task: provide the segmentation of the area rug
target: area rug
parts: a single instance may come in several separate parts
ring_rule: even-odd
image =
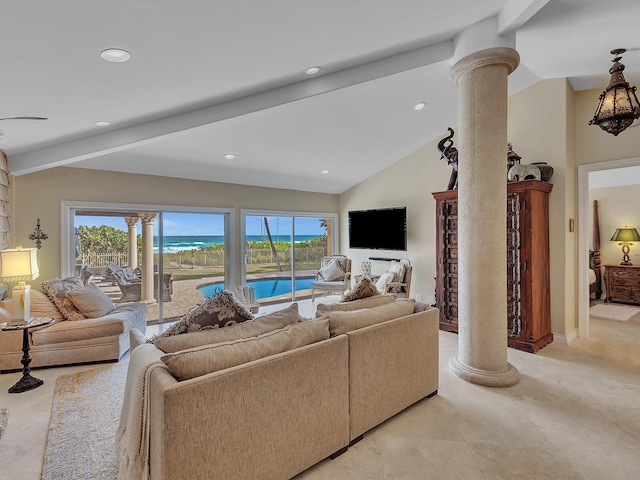
[[[626,305],[612,304],[606,304],[602,303],[590,307],[589,312],[590,316],[621,321],[629,321],[631,317],[632,317],[640,312],[640,308]]]
[[[5,430],[7,424],[9,411],[5,408],[0,408],[0,438],[1,438]]]
[[[117,470],[114,452],[115,434],[121,410],[126,377],[127,360],[93,369],[59,377],[56,382],[50,423],[44,457],[42,476],[43,480],[87,479],[98,480],[112,480],[116,478]]]

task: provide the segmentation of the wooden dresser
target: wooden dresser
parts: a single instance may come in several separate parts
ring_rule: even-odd
[[[622,301],[635,304],[640,304],[640,266],[610,265],[605,265],[604,279],[605,283],[606,295],[605,302],[610,302],[613,298],[617,301]]]
[[[507,316],[508,346],[533,353],[553,341],[550,324],[549,223],[549,194],[553,184],[538,181],[508,182],[507,189],[507,301],[508,307]],[[457,204],[458,190],[432,193],[436,200],[437,218],[437,254],[436,303],[440,311],[440,330],[458,332],[458,252],[457,235],[458,227]]]

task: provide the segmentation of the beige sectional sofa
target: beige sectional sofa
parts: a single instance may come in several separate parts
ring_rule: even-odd
[[[198,355],[220,347],[201,345],[185,350],[175,349],[189,346],[189,340],[209,333],[199,332],[183,334],[165,343],[149,344],[141,333],[132,330],[132,360],[143,352],[158,363],[146,371],[147,409],[145,413],[149,451],[141,453],[148,465],[149,478],[156,480],[199,479],[289,479],[329,456],[343,452],[367,431],[416,402],[438,392],[438,310],[410,300],[378,299],[331,306],[319,305],[316,319],[281,328],[275,333],[261,333],[251,338],[221,343],[223,349],[261,342],[266,338],[314,325],[315,329],[328,329],[321,340],[261,357],[231,367],[179,381],[171,371],[173,361],[185,352]],[[135,375],[130,364],[124,404],[132,394]],[[246,323],[269,321],[267,316]],[[165,353],[156,347],[162,346],[173,353]]]
[[[134,302],[114,305],[115,309],[105,315],[94,318],[85,318],[67,321],[51,300],[41,291],[32,289],[31,294],[31,316],[54,318],[54,323],[29,331],[31,367],[37,367],[107,361],[118,361],[129,349],[129,333],[132,327],[142,332],[146,331],[146,304]],[[0,331],[0,369],[2,373],[21,370],[23,331],[19,330]],[[12,309],[12,299],[0,301],[0,323],[10,320]]]

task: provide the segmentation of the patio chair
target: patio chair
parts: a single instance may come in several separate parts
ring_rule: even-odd
[[[315,299],[316,291],[321,291],[325,296],[327,292],[334,293],[340,293],[342,299],[344,296],[344,292],[351,288],[351,260],[343,255],[322,256],[320,268],[316,274],[316,280],[311,283],[312,303]]]
[[[141,300],[141,281],[137,279],[127,279],[125,276],[124,269],[120,269],[113,272],[112,277],[113,281],[117,284],[121,291],[122,295],[120,299],[115,303],[121,303],[139,301]]]

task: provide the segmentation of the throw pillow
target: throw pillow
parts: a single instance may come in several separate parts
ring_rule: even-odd
[[[361,299],[376,295],[380,293],[373,282],[369,277],[362,277],[356,284],[353,288],[344,295],[343,302],[347,302],[359,299]]]
[[[30,312],[32,317],[39,318],[54,318],[56,322],[65,320],[66,319],[46,294],[39,290],[31,288],[30,293]]]
[[[395,278],[395,273],[394,273],[387,271],[380,276],[376,283],[376,289],[381,293],[385,293],[384,290],[386,284],[389,283],[393,282]]]
[[[335,281],[343,278],[345,273],[340,266],[336,260],[331,260],[328,265],[320,269],[318,272],[321,278],[325,281]]]
[[[396,300],[396,295],[385,295],[375,294],[377,295],[351,301],[331,304],[323,304],[321,303],[317,305],[316,318],[317,318],[329,312],[336,311],[350,311],[371,308],[392,303]]]
[[[42,282],[42,289],[54,304],[66,320],[81,320],[86,318],[73,304],[67,295],[70,291],[83,287],[84,285],[79,277],[74,276],[61,279],[56,279]]]
[[[153,342],[159,337],[176,335],[188,332],[204,329],[218,328],[228,326],[255,318],[243,305],[239,303],[235,297],[231,292],[225,290],[217,293],[211,297],[206,299],[203,303],[193,308],[179,321],[171,327],[160,334],[152,338]]]
[[[78,310],[87,318],[96,318],[101,317],[115,310],[115,305],[109,297],[95,284],[89,284],[89,285],[70,291],[67,296]]]
[[[292,325],[254,337],[234,341],[202,346],[165,355],[160,357],[172,374],[179,381],[190,379],[287,351],[330,338],[328,321],[309,321]]]
[[[400,299],[392,303],[372,308],[348,311],[333,311],[319,317],[319,320],[329,320],[330,333],[332,337],[365,327],[408,315],[413,314],[415,301],[404,299]]]
[[[156,347],[166,353],[171,353],[204,345],[230,341],[257,336],[298,322],[298,304],[294,303],[288,307],[282,310],[250,320],[223,328],[200,330],[177,335],[149,339],[147,343],[154,343]]]

